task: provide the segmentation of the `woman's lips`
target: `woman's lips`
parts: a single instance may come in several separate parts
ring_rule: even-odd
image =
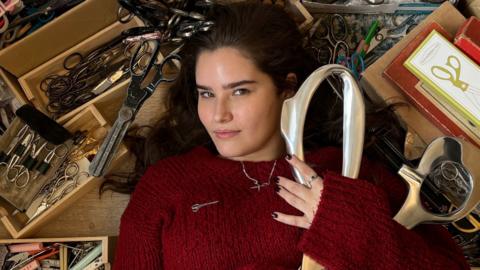
[[[220,131],[214,131],[215,136],[220,139],[226,139],[231,138],[237,135],[240,131],[226,130],[222,130]]]

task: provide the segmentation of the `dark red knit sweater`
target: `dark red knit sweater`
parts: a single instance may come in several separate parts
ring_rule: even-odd
[[[187,154],[162,160],[148,169],[138,185],[127,208],[122,216],[114,269],[188,269],[298,269],[304,252],[330,270],[339,269],[469,269],[459,249],[441,225],[421,225],[409,231],[391,219],[405,199],[406,189],[401,179],[390,174],[381,166],[364,159],[359,179],[344,178],[340,175],[342,155],[340,150],[332,147],[321,149],[306,155],[306,160],[324,179],[324,188],[317,212],[310,229],[306,230],[280,223],[272,218],[271,213],[275,211],[298,215],[302,214],[288,204],[274,192],[274,182],[260,191],[251,188],[252,182],[243,174],[240,162],[218,158],[202,147],[198,147]],[[257,179],[266,180],[274,162],[245,162],[247,173]],[[274,174],[292,178],[291,169],[285,159],[279,159]],[[191,205],[219,201],[193,212]]]

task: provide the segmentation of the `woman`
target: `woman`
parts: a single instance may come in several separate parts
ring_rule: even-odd
[[[209,33],[195,35],[185,46],[181,72],[168,97],[168,114],[161,120],[158,131],[148,143],[148,160],[159,160],[149,167],[137,185],[121,221],[120,234],[114,269],[298,269],[304,252],[328,269],[468,269],[461,253],[442,226],[423,225],[409,231],[391,219],[402,203],[406,191],[402,181],[390,174],[382,166],[364,159],[359,179],[341,177],[341,152],[339,148],[326,145],[338,140],[338,110],[330,90],[321,91],[309,113],[311,121],[307,122],[306,149],[315,149],[306,153],[307,165],[294,156],[286,156],[285,144],[280,133],[280,114],[283,101],[293,95],[303,80],[316,68],[301,46],[301,37],[294,22],[278,7],[256,4],[237,4],[217,8],[213,15],[217,24]],[[306,188],[292,180],[291,166],[297,168],[312,181],[312,189]],[[384,113],[381,118],[368,118],[368,126],[391,120]]]

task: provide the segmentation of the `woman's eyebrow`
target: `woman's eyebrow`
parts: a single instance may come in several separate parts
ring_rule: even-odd
[[[196,88],[199,89],[212,91],[212,88],[205,86],[197,84],[196,83]]]
[[[229,83],[229,84],[221,86],[224,88],[222,89],[229,89],[233,88],[246,84],[253,84],[258,82],[254,80],[241,80],[241,81]]]
[[[242,81],[234,82],[230,83],[226,85],[223,85],[222,88],[226,90],[229,89],[230,89],[246,84],[253,84],[258,82],[254,80],[240,80]],[[212,88],[210,87],[197,84],[196,85],[197,89],[207,90],[212,91]]]

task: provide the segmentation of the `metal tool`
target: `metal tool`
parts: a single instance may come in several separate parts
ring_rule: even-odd
[[[319,3],[314,1],[308,0],[303,0],[302,3],[307,9],[311,13],[315,14],[316,13],[330,13],[353,14],[400,14],[431,14],[434,10],[440,6],[439,4],[423,3],[396,3],[368,5],[356,5],[334,4],[329,4]]]
[[[37,150],[36,144],[32,142],[31,146],[30,146],[32,154],[26,156],[21,165],[14,165],[8,169],[6,174],[6,178],[11,182],[15,183],[15,186],[20,189],[25,188],[29,183],[31,179],[36,179],[30,177],[30,171],[36,166],[38,162],[37,158],[42,150],[47,144],[45,141]],[[38,140],[39,136],[35,139]],[[13,170],[14,174],[11,174]],[[14,175],[13,177],[10,175]]]
[[[28,130],[29,129],[28,125],[24,125],[20,130],[17,135],[13,138],[8,147],[8,149],[6,153],[2,151],[0,151],[0,162],[6,162],[10,160],[10,156],[20,141],[24,136]]]
[[[78,164],[74,162],[67,163],[63,163],[60,167],[56,172],[51,182],[45,187],[41,190],[46,194],[43,198],[40,205],[32,216],[27,223],[29,223],[50,207],[55,203],[63,198],[67,194],[71,192],[77,186],[80,173]]]
[[[98,95],[102,93],[108,89],[115,83],[127,75],[128,75],[128,69],[126,69],[125,65],[122,65],[119,69],[98,84],[92,91],[93,94]]]
[[[317,69],[306,79],[297,92],[295,96],[285,101],[283,105],[281,117],[281,131],[286,143],[288,153],[296,155],[299,159],[304,160],[303,143],[303,129],[309,103],[318,87],[325,79],[334,74],[339,75],[343,82],[343,100],[344,104],[343,125],[343,158],[342,175],[351,178],[356,178],[359,172],[362,155],[364,139],[365,117],[365,107],[362,94],[358,85],[354,77],[349,69],[340,65],[327,65]],[[318,268],[318,264],[312,259],[305,255],[302,264],[302,269],[308,270]],[[308,179],[304,179],[299,170],[293,167],[293,174],[296,181],[304,185],[308,186]]]
[[[403,164],[398,173],[407,183],[409,187],[409,192],[406,200],[402,207],[394,218],[397,222],[410,229],[422,222],[435,223],[449,223],[461,219],[470,213],[480,201],[480,168],[477,163],[480,158],[480,150],[469,143],[459,139],[450,137],[440,137],[432,142],[427,148],[417,168],[413,168]],[[463,165],[468,172],[465,178],[468,182],[471,188],[463,204],[458,206],[456,210],[450,213],[442,214],[431,213],[422,206],[420,195],[421,186],[428,174],[444,161],[452,161]]]
[[[20,163],[24,156],[29,150],[31,146],[31,143],[33,139],[33,132],[28,132],[23,139],[20,144],[15,148],[14,153],[14,154],[8,163],[8,168],[10,168]]]
[[[371,5],[377,5],[384,4],[385,2],[385,0],[363,0],[366,2]]]
[[[195,22],[189,22],[181,24],[177,32],[177,36],[184,38],[192,37],[195,33],[200,32],[205,32],[211,29],[211,28],[214,24],[214,22],[212,21],[199,21]]]
[[[181,48],[178,48],[167,56],[158,64],[156,63],[160,50],[160,41],[153,40],[151,41],[144,41],[143,45],[139,47],[136,53],[132,58],[130,67],[131,81],[127,91],[127,95],[119,111],[116,121],[107,135],[89,167],[90,174],[94,176],[100,176],[104,174],[108,168],[119,146],[129,127],[132,123],[136,114],[144,102],[155,90],[160,83],[165,82],[171,82],[176,79],[176,75],[172,76],[167,76],[164,72],[164,67],[168,64],[174,64],[175,60],[180,61],[180,57],[176,52]],[[155,71],[153,79],[144,89],[140,87],[153,67]],[[140,69],[138,64],[145,55],[147,58],[146,68]],[[147,54],[141,53],[146,51],[145,46],[152,48],[152,52]]]
[[[354,77],[349,69],[340,65],[326,65],[313,72],[305,81],[297,92],[295,96],[285,101],[283,106],[281,118],[281,130],[287,146],[287,150],[289,154],[295,154],[299,159],[304,160],[303,145],[303,125],[305,121],[308,105],[319,85],[328,77],[334,74],[339,75],[343,82],[344,121],[343,128],[343,164],[342,175],[354,178],[358,176],[363,147],[364,132],[360,132],[365,127],[365,111],[363,97]],[[298,171],[294,168],[294,175],[297,182],[305,185],[307,182]]]
[[[384,28],[380,29],[380,30],[371,41],[369,47],[367,51],[367,54],[371,52],[372,51],[383,42],[388,39],[396,39],[401,38],[408,34],[408,32],[413,28],[411,27],[416,26],[415,21],[414,19],[416,15],[412,15],[408,17],[401,23],[396,27],[392,28]]]
[[[56,146],[52,149],[47,149],[49,152],[45,157],[43,161],[36,166],[35,169],[34,175],[31,179],[37,179],[35,178],[39,176],[39,174],[45,175],[49,169],[50,169],[52,160],[56,157],[57,158],[63,159],[68,154],[69,150],[69,149],[66,144],[61,144]]]

